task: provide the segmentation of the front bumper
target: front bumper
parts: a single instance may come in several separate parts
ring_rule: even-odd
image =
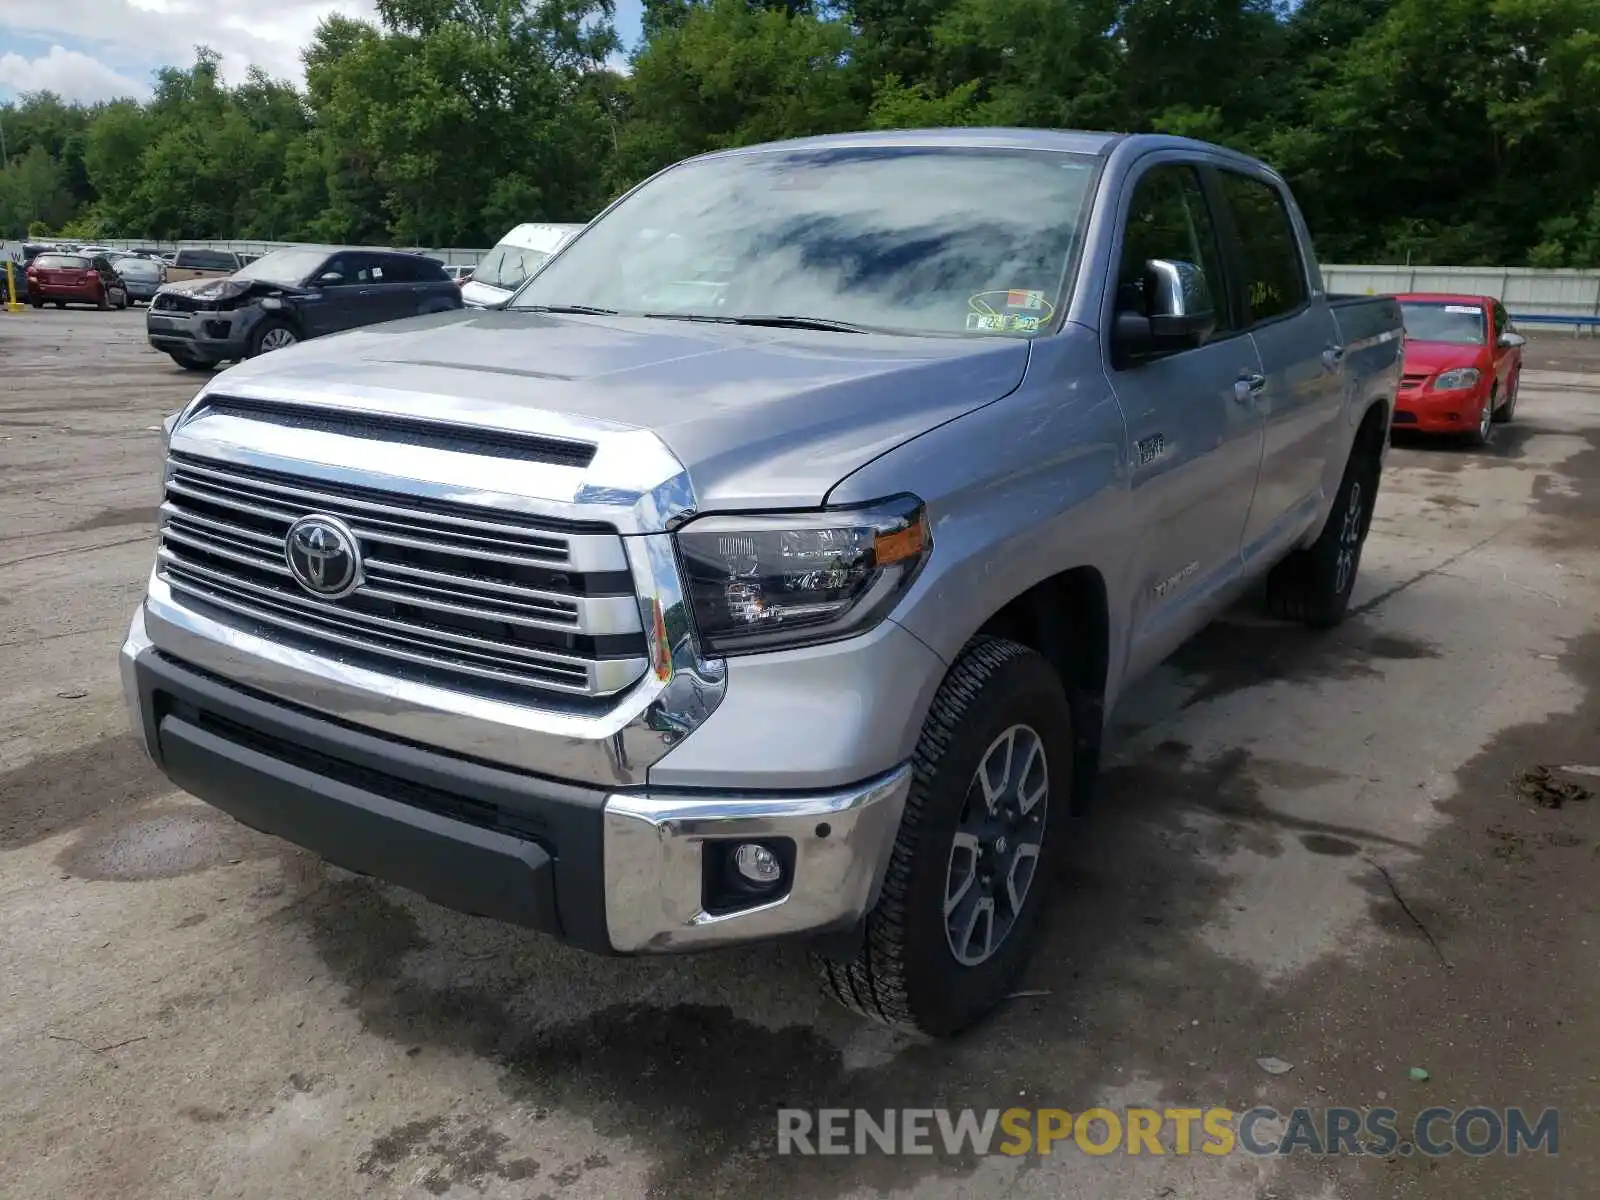
[[[190,312],[150,307],[146,317],[147,339],[152,347],[163,352],[176,352],[200,359],[220,361],[241,359],[246,356],[250,328],[254,325],[255,310],[248,308],[229,310],[205,310]]]
[[[1482,387],[1476,385],[1470,388],[1441,391],[1429,389],[1402,390],[1397,395],[1392,427],[1421,433],[1469,433],[1478,427],[1485,395]]]
[[[647,789],[620,791],[564,783],[491,766],[369,733],[242,690],[159,652],[145,633],[141,609],[120,652],[122,678],[134,725],[148,752],[175,783],[252,827],[302,845],[338,865],[407,887],[451,908],[535,928],[591,951],[607,953],[674,952],[798,934],[826,933],[853,926],[876,901],[911,779],[907,765],[849,788],[774,794]],[[707,865],[728,842],[751,840],[775,847],[789,868],[778,892],[732,906],[713,898],[714,873]]]

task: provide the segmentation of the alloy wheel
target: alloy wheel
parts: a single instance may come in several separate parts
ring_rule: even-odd
[[[1037,870],[1044,832],[1049,790],[1048,763],[1042,739],[1030,726],[1018,724],[1006,729],[988,746],[969,785],[952,844],[947,870],[944,909],[947,943],[956,961],[973,968],[990,959],[1008,937],[1023,906]]]

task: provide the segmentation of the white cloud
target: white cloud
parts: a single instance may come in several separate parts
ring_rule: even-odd
[[[207,44],[220,54],[223,77],[231,82],[241,79],[249,66],[258,65],[275,77],[302,81],[301,51],[310,41],[320,20],[337,12],[357,19],[374,19],[375,0],[48,0],[0,0],[0,27],[6,34],[56,39],[80,46],[103,63],[186,67],[192,62],[195,45]]]
[[[53,44],[47,53],[31,59],[14,52],[0,55],[0,86],[17,92],[50,91],[69,101],[93,102],[124,97],[143,97],[151,91],[148,84],[121,74],[96,58]]]

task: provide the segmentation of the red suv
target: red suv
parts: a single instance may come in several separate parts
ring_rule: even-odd
[[[38,254],[27,267],[28,299],[36,309],[49,302],[63,308],[69,302],[94,304],[101,308],[127,308],[128,296],[126,286],[105,257],[50,252]]]

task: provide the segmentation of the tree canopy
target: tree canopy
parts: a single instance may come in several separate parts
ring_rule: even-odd
[[[150,99],[77,106],[40,92],[0,106],[8,160],[0,174],[0,236],[53,231],[92,237],[245,238],[487,246],[518,221],[585,221],[627,187],[680,157],[712,149],[849,129],[981,124],[1167,131],[1205,138],[1263,157],[1290,178],[1326,260],[1600,267],[1600,0],[1118,0],[645,0],[644,37],[620,72],[612,0],[379,0],[376,25],[331,15],[305,50],[304,88],[255,72],[227,86],[213,51],[198,47],[191,65],[160,70]]]

